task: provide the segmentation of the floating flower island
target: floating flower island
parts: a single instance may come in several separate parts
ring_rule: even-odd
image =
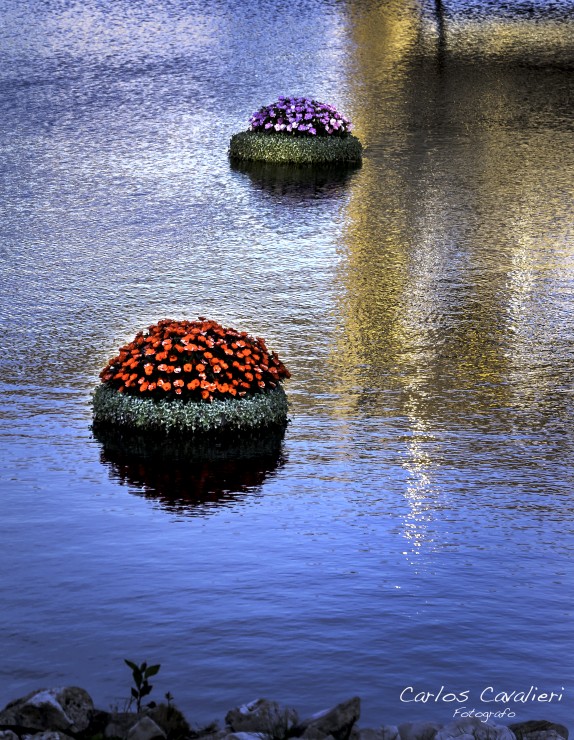
[[[305,97],[280,97],[277,101],[260,109],[251,116],[249,130],[233,135],[230,142],[229,155],[233,161],[261,161],[274,163],[313,164],[359,164],[362,157],[362,144],[351,132],[353,124],[332,106]]]
[[[268,428],[284,428],[287,422],[287,400],[281,382],[291,376],[275,352],[268,351],[264,340],[200,317],[199,321],[179,321],[165,319],[137,334],[133,341],[120,348],[118,355],[109,361],[100,374],[102,382],[95,391],[93,397],[94,429],[112,427],[134,432],[156,432],[189,436],[230,435]]]

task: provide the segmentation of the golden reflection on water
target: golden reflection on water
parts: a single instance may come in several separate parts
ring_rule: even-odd
[[[433,23],[416,5],[399,6],[370,4],[350,17],[356,51],[351,95],[357,132],[368,148],[360,176],[353,180],[346,213],[340,268],[340,323],[331,354],[331,367],[337,380],[338,410],[344,415],[361,409],[385,415],[403,414],[414,398],[423,417],[462,422],[468,413],[486,414],[540,404],[555,408],[565,401],[555,395],[572,349],[563,332],[570,336],[569,307],[574,275],[574,246],[571,239],[573,162],[570,125],[563,116],[571,90],[568,73],[558,70],[528,69],[520,65],[489,64],[484,56],[473,58],[474,45],[464,46],[468,28],[462,22],[455,38],[456,52],[448,52],[436,63],[440,50],[423,41],[432,37]],[[529,27],[522,52],[538,62],[533,50],[549,39],[546,25],[540,25],[542,37],[531,49],[527,44],[537,28]],[[491,26],[493,49],[498,35],[509,34],[507,19]],[[553,24],[550,40],[558,27],[567,38],[573,24]],[[452,43],[446,30],[446,49]]]
[[[572,34],[574,23],[529,23],[523,20],[492,19],[481,29],[479,45],[473,18],[436,18],[416,5],[389,3],[361,5],[348,16],[355,45],[350,90],[355,129],[367,147],[362,172],[350,183],[338,272],[339,322],[329,360],[336,383],[336,412],[344,418],[360,414],[398,419],[405,431],[402,466],[406,474],[403,495],[409,509],[402,522],[406,559],[419,567],[426,560],[420,555],[445,544],[434,540],[438,513],[448,505],[437,470],[451,465],[473,477],[468,439],[479,456],[485,443],[491,450],[503,438],[507,449],[517,428],[531,430],[571,414],[571,395],[563,392],[569,383],[574,341],[570,302],[574,296],[573,187],[572,123],[566,113],[572,92],[570,71],[543,67],[556,48],[563,50]],[[457,439],[464,434],[470,435],[457,452]]]

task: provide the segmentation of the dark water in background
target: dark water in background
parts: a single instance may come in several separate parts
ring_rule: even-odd
[[[168,689],[194,722],[220,718],[229,707],[262,695],[295,704],[304,715],[358,693],[363,698],[362,725],[421,719],[451,720],[452,704],[400,702],[401,689],[471,691],[467,708],[493,709],[479,700],[481,689],[563,691],[564,699],[549,705],[511,705],[518,720],[543,717],[570,724],[574,702],[572,617],[574,278],[573,212],[574,6],[571,2],[448,2],[442,8],[420,2],[257,2],[4,0],[0,12],[1,339],[0,704],[42,685],[84,685],[102,707],[124,702],[131,680],[122,658],[162,663],[154,693],[159,700]],[[203,464],[126,459],[91,437],[89,398],[99,370],[121,342],[160,318],[205,315],[267,338],[290,369],[291,423],[284,439],[250,458]],[[354,173],[312,176],[232,169],[226,155],[229,136],[245,127],[249,113],[282,94],[308,94],[334,104],[353,120],[367,150],[363,167]]]

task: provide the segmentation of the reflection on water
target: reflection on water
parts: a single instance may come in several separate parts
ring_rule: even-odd
[[[336,166],[329,165],[317,166],[300,166],[284,164],[275,164],[263,162],[245,162],[233,159],[230,163],[232,170],[243,173],[248,176],[253,186],[257,189],[275,195],[284,196],[297,202],[334,197],[339,197],[360,165]]]
[[[574,6],[572,1],[410,0],[222,0],[214,4],[193,0],[5,0],[0,9],[1,346],[0,554],[2,583],[0,692],[6,701],[42,685],[85,684],[102,707],[122,701],[124,656],[161,662],[161,679],[190,717],[206,722],[261,694],[293,704],[307,714],[359,693],[364,724],[451,718],[450,707],[405,705],[398,699],[402,687],[480,691],[494,681],[512,690],[525,683],[558,691],[571,674],[571,614],[574,484],[574,353],[573,130]],[[186,318],[204,314],[267,338],[293,372],[287,388],[293,420],[283,440],[247,459],[192,459],[187,451],[168,460],[111,440],[91,441],[89,394],[110,351],[166,314]],[[366,149],[362,169],[342,173],[230,168],[227,152],[230,137],[261,104],[282,94],[302,94],[331,102],[350,116]],[[571,722],[571,696],[548,709],[548,719]],[[540,706],[520,708],[517,720],[540,718]]]
[[[441,423],[463,424],[473,413],[495,420],[523,411],[544,414],[546,421],[572,412],[570,395],[555,391],[567,386],[574,351],[567,319],[574,282],[574,247],[571,240],[573,149],[566,144],[571,138],[572,122],[562,119],[572,88],[570,73],[497,65],[484,58],[470,66],[450,46],[439,69],[433,63],[432,48],[422,56],[420,38],[428,24],[415,10],[399,13],[382,5],[353,17],[353,32],[358,44],[357,126],[368,140],[370,154],[359,179],[354,182],[348,206],[340,278],[345,287],[340,299],[342,320],[330,361],[340,381],[339,391],[351,409],[366,406],[389,414],[384,390],[401,390],[406,405],[416,396],[418,409]],[[378,94],[383,83],[387,89],[383,100]],[[421,84],[413,88],[413,74]]]
[[[260,492],[263,482],[273,476],[287,461],[282,449],[285,430],[269,430],[264,433],[247,435],[235,442],[197,442],[177,438],[159,439],[149,435],[128,433],[108,428],[94,428],[93,433],[101,445],[101,461],[109,470],[111,478],[127,485],[135,492],[158,501],[166,510],[188,515],[200,515],[208,513],[215,505],[226,505],[243,498],[242,494]]]

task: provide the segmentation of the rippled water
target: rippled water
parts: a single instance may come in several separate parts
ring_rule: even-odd
[[[569,724],[574,704],[572,641],[574,270],[573,214],[574,7],[571,2],[256,2],[173,0],[5,0],[0,11],[1,339],[1,531],[0,704],[41,685],[84,685],[102,707],[123,703],[131,680],[122,658],[161,662],[155,698],[169,690],[194,722],[220,718],[230,706],[263,695],[296,705],[303,715],[358,693],[363,699],[362,724],[452,718],[453,703],[400,701],[401,690],[471,692],[467,708],[492,709],[478,697],[483,689],[561,691],[562,701],[511,706],[518,720],[543,717]],[[265,337],[290,368],[291,423],[283,440],[270,440],[250,454],[213,452],[207,461],[177,455],[160,461],[143,448],[134,455],[90,436],[90,394],[100,370],[119,344],[159,318],[206,316]],[[352,119],[367,151],[358,171],[313,173],[230,167],[226,145],[255,109],[282,94],[308,94],[334,104]]]

